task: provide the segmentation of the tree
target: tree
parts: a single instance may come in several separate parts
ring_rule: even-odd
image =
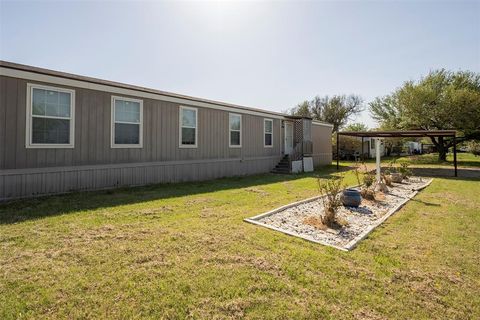
[[[380,123],[383,129],[395,129],[406,130],[410,129],[431,130],[456,130],[462,134],[465,141],[479,135],[480,127],[480,74],[467,71],[451,72],[444,69],[430,72],[426,77],[421,78],[418,82],[408,81],[401,87],[389,95],[377,98],[369,104],[372,117]],[[442,137],[432,137],[431,140],[439,152],[439,160],[445,161],[448,148],[453,145],[453,140]]]
[[[480,142],[476,141],[470,141],[468,145],[469,149],[470,152],[476,156],[480,156]]]
[[[348,125],[343,129],[346,131],[357,131],[355,132],[362,131],[368,131],[368,127],[365,124],[361,123],[353,123]]]
[[[290,110],[291,115],[310,117],[314,119],[330,123],[333,125],[333,132],[337,132],[339,128],[345,126],[348,121],[363,110],[363,101],[361,97],[351,94],[353,95],[335,95],[331,97],[327,96],[321,97],[317,96],[311,100],[302,102]]]
[[[310,105],[309,101],[305,100],[305,101],[299,104],[295,107],[290,110],[290,112],[292,115],[304,117],[310,117],[312,116],[310,110]]]

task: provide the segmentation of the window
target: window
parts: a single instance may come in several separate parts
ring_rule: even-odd
[[[264,119],[264,147],[272,147],[273,145],[273,120],[269,119]]]
[[[370,139],[371,145],[371,149],[375,149],[375,139]]]
[[[241,147],[241,135],[242,123],[242,119],[241,115],[237,114],[230,113],[229,116],[229,137],[230,141],[229,143],[229,147]]]
[[[27,84],[27,112],[26,135],[26,148],[74,148],[74,111],[75,91],[67,89],[53,87],[33,84]]]
[[[111,148],[142,148],[143,144],[143,101],[135,99],[112,96],[112,119]]]
[[[197,148],[197,112],[198,112],[196,108],[188,107],[181,106],[179,115],[180,129],[179,136],[180,134],[180,147],[185,148]]]

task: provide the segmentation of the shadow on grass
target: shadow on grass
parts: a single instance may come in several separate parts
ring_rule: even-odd
[[[423,204],[423,205],[431,207],[440,207],[441,205],[437,203],[428,202],[414,198],[410,199],[410,201],[411,201]]]
[[[457,172],[458,176],[456,178],[455,175],[454,166],[447,162],[442,164],[440,162],[436,164],[430,163],[422,163],[422,167],[415,166],[415,164],[421,164],[419,163],[411,164],[410,168],[415,176],[431,177],[452,178],[463,180],[464,179],[468,180],[473,179],[480,179],[480,167],[476,168],[473,166],[472,168],[460,167],[460,164],[457,168]],[[388,159],[382,158],[381,168],[384,170],[388,168]],[[354,167],[355,163],[343,161],[339,165],[346,167]],[[375,171],[374,167],[369,167],[374,173]],[[440,166],[445,164],[450,166]]]
[[[431,165],[435,167],[438,166],[447,166],[452,168],[454,167],[453,156],[452,154],[448,154],[447,161],[439,161],[437,152],[430,154],[419,155],[405,156],[382,156],[381,158],[382,164],[386,164],[394,160],[398,163],[397,164],[405,162],[413,166],[418,165]],[[462,153],[457,153],[457,166],[467,168],[480,168],[480,157],[476,157],[470,154]],[[368,163],[375,163],[375,158],[371,158],[367,159],[364,159],[363,162]],[[340,163],[354,163],[351,161],[341,160]]]
[[[200,182],[190,182],[170,184],[159,184],[137,187],[129,187],[99,191],[77,192],[68,194],[47,196],[29,199],[14,200],[0,204],[0,224],[9,224],[47,217],[76,212],[144,202],[213,192],[234,189],[239,189],[311,177],[319,177],[328,178],[338,173],[335,166],[326,166],[309,173],[285,175],[281,174],[263,174],[247,176],[223,178]],[[342,166],[339,171],[346,171],[350,169],[346,166]]]
[[[459,177],[454,177],[454,168],[434,167],[412,167],[411,169],[414,175],[418,176],[429,177],[455,178],[463,180],[464,179],[480,179],[480,169],[476,169],[458,168],[457,172]]]

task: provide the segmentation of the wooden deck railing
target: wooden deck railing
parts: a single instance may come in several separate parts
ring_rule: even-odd
[[[306,156],[311,156],[313,153],[313,142],[311,141],[303,141],[298,143],[294,145],[293,151],[290,155],[290,160],[293,161],[301,160]]]

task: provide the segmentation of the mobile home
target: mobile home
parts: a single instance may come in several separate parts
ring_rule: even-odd
[[[274,171],[299,171],[331,162],[331,125],[307,118],[298,118],[279,113],[182,95],[7,62],[0,60],[0,200],[85,190],[93,190],[128,186],[201,180]]]

